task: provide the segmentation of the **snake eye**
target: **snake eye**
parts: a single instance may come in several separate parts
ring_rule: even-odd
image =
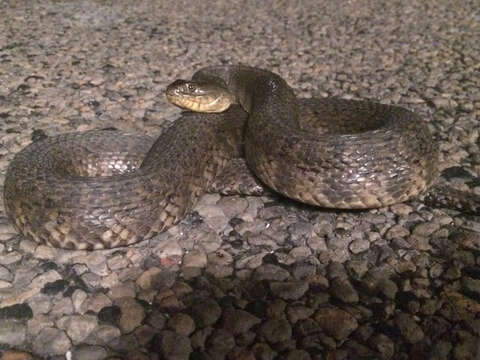
[[[189,83],[188,82],[187,87],[188,91],[193,93],[194,92],[198,89],[197,88],[195,84]]]

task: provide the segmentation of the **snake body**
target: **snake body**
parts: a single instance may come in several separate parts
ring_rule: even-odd
[[[92,131],[59,135],[34,142],[15,156],[7,171],[3,196],[7,213],[19,232],[41,243],[68,249],[95,249],[125,246],[156,235],[179,221],[231,159],[243,153],[249,167],[264,184],[287,197],[316,206],[334,208],[374,208],[405,201],[424,191],[437,177],[437,151],[427,127],[415,114],[403,108],[364,101],[333,99],[299,100],[281,77],[269,71],[243,66],[215,66],[202,69],[193,76],[193,80],[205,83],[221,84],[240,105],[218,114],[186,113],[154,141],[150,137],[113,131]]]

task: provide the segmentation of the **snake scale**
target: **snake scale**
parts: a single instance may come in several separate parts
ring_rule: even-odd
[[[34,142],[16,155],[8,167],[4,188],[4,197],[7,214],[19,232],[37,242],[68,249],[97,249],[124,246],[152,237],[177,223],[192,207],[230,160],[243,154],[250,169],[268,187],[294,200],[321,207],[347,209],[380,207],[405,201],[416,196],[430,186],[437,176],[437,149],[425,124],[413,113],[403,108],[370,102],[338,99],[320,99],[300,100],[281,77],[269,71],[240,65],[206,67],[194,74],[192,80],[200,84],[214,84],[226,89],[236,103],[225,112],[213,114],[186,112],[155,140],[150,137],[114,131],[98,130],[58,135]]]

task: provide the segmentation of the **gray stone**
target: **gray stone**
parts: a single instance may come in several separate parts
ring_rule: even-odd
[[[256,332],[251,330],[251,331],[246,332],[241,334],[240,335],[235,337],[235,340],[237,347],[242,347],[240,348],[246,347],[250,348],[257,336]]]
[[[7,266],[12,265],[18,262],[22,259],[22,254],[19,253],[15,251],[12,251],[8,253],[7,254],[0,257],[0,265],[2,265]]]
[[[461,279],[461,282],[462,290],[478,300],[480,300],[480,279],[476,279],[466,276]]]
[[[120,352],[124,352],[124,353],[132,351],[132,349],[138,349],[140,346],[135,335],[135,333],[131,333],[131,334],[122,335],[119,337],[112,340],[108,345],[108,347],[115,351]]]
[[[129,264],[129,261],[125,254],[118,254],[107,260],[107,264],[109,269],[113,271],[115,271],[126,268]]]
[[[101,281],[101,277],[98,275],[91,272],[87,272],[83,274],[82,273],[81,278],[84,284],[87,286],[88,290],[93,291],[97,290],[102,287]]]
[[[401,333],[404,337],[409,343],[416,343],[420,341],[424,338],[424,333],[420,326],[417,324],[411,315],[403,313],[398,313],[395,319],[395,323],[398,327]]]
[[[421,223],[415,226],[415,227],[412,232],[413,235],[417,235],[423,237],[427,237],[434,233],[435,232],[440,228],[440,224],[436,223],[438,222],[431,222]]]
[[[78,360],[101,360],[106,359],[108,354],[107,352],[103,347],[99,346],[82,345],[72,350],[73,359]]]
[[[90,252],[85,255],[81,256],[75,258],[75,262],[80,263],[84,263],[90,270],[92,272],[100,276],[104,276],[109,275],[110,271],[107,266],[107,260],[105,256],[102,252]]]
[[[216,232],[220,232],[226,227],[228,223],[228,219],[224,212],[223,212],[221,207],[214,205],[203,204],[200,202],[195,208],[199,215],[203,217],[206,224]]]
[[[363,342],[365,342],[369,339],[371,339],[375,331],[371,324],[363,324],[359,326],[355,332],[356,337]]]
[[[396,224],[389,228],[385,235],[386,239],[391,240],[395,238],[402,238],[407,236],[410,235],[410,231],[402,225]]]
[[[246,199],[238,197],[223,197],[219,200],[218,205],[222,210],[225,215],[229,218],[232,218],[241,214],[248,208],[248,202]]]
[[[205,269],[206,274],[207,274],[215,278],[225,278],[231,276],[233,273],[233,267],[229,266],[210,264],[208,264],[206,270]]]
[[[51,282],[56,281],[48,281],[54,277],[50,276],[46,276],[44,274],[38,275],[39,273],[38,264],[35,262],[25,262],[24,266],[19,267],[14,273],[14,277],[13,282],[14,285],[20,287],[25,287],[29,285],[36,285],[32,284],[32,280],[37,276],[37,279],[41,277],[45,277],[42,287]]]
[[[75,312],[80,313],[81,313],[81,307],[84,302],[88,297],[87,293],[85,291],[78,289],[76,289],[72,295],[72,304],[75,311]]]
[[[202,268],[206,267],[207,263],[207,256],[203,250],[201,249],[194,249],[185,254],[183,260],[183,266],[186,267],[195,267]]]
[[[424,236],[415,235],[411,235],[407,239],[409,243],[413,245],[416,249],[423,251],[428,251],[432,249],[431,245],[429,244],[430,240],[428,237]]]
[[[306,337],[311,335],[315,335],[323,331],[322,330],[322,329],[319,325],[314,319],[310,317],[299,321],[295,325],[295,336]]]
[[[333,307],[326,307],[320,309],[315,313],[314,317],[315,321],[319,324],[321,328],[336,339],[340,341],[344,340],[358,327],[358,323],[356,319],[349,313],[341,309]]]
[[[214,330],[214,328],[209,326],[198,330],[190,337],[191,341],[191,345],[193,349],[198,350],[204,350],[206,347],[206,342],[207,338],[211,335]]]
[[[67,318],[62,328],[66,330],[67,334],[74,344],[79,344],[83,342],[90,334],[90,333],[96,329],[98,323],[97,321],[97,317],[92,315],[74,315]]]
[[[12,224],[11,224],[7,222],[4,223],[0,223],[0,241],[3,241],[8,240],[16,235],[16,232]]]
[[[96,294],[95,294],[91,297],[86,299],[80,306],[79,312],[84,313],[88,311],[93,311],[91,312],[97,313],[102,309],[105,307],[112,305],[112,301],[109,297],[102,293],[98,293]]]
[[[273,360],[276,358],[277,354],[267,343],[260,342],[258,343],[257,343],[252,346],[252,350],[255,355],[255,358],[261,360]]]
[[[459,337],[459,341],[455,345],[453,351],[454,358],[460,360],[468,360],[472,359],[472,354],[476,354],[478,358],[479,352],[479,337],[471,334],[466,331],[459,330],[458,333]]]
[[[336,278],[331,281],[330,286],[330,291],[333,296],[345,303],[354,303],[358,302],[359,298],[358,293],[349,281],[345,279]]]
[[[429,276],[433,279],[440,277],[444,271],[443,264],[437,262],[432,265],[429,270]]]
[[[34,353],[40,356],[45,356],[45,357],[57,355],[64,355],[70,349],[71,345],[70,339],[67,336],[64,331],[55,328],[47,327],[42,329],[39,333],[35,338],[32,345]]]
[[[413,211],[412,207],[406,204],[402,203],[399,204],[391,205],[390,208],[392,212],[396,214],[401,216],[405,216],[409,214]]]
[[[183,249],[179,244],[177,240],[171,239],[172,240],[162,241],[152,249],[152,254],[158,257],[163,265],[167,267],[179,263],[184,253]]]
[[[121,338],[121,333],[120,329],[111,325],[103,325],[99,325],[95,330],[93,330],[89,337],[85,341],[85,343],[95,345],[103,345],[110,344],[113,340]]]
[[[448,280],[456,280],[460,278],[462,274],[460,269],[457,266],[453,265],[452,264],[443,274],[443,278],[447,279]]]
[[[60,274],[56,270],[51,270],[44,272],[32,279],[38,272],[33,271],[27,267],[24,271],[23,281],[28,279],[27,283],[21,284],[16,281],[23,282],[17,279],[22,276],[17,275],[22,273],[22,266],[15,272],[15,285],[21,288],[8,296],[4,296],[0,303],[0,307],[4,307],[23,303],[35,296],[38,295],[46,284],[61,280]]]
[[[205,228],[201,228],[197,230],[191,231],[193,232],[189,236],[196,246],[195,248],[197,248],[208,254],[208,253],[213,252],[217,250],[221,247],[222,243],[222,239],[216,232],[209,228],[210,227],[205,226]]]
[[[383,334],[376,334],[369,339],[369,342],[370,346],[381,354],[382,354],[384,358],[388,359],[392,358],[395,352],[395,344],[390,338]]]
[[[359,239],[352,241],[349,245],[349,250],[354,254],[358,254],[363,252],[369,249],[370,245],[369,241],[364,239]]]
[[[154,274],[151,279],[153,288],[157,288],[156,289],[165,287],[169,288],[173,286],[175,282],[176,278],[176,272],[168,270],[169,269],[161,269],[161,271],[157,273],[155,269]]]
[[[328,269],[327,267],[328,272],[328,276],[330,279],[341,278],[348,278],[347,273],[344,267],[341,263],[334,261],[333,261],[328,264]]]
[[[5,281],[10,282],[13,280],[13,276],[9,269],[5,267],[0,265],[0,280],[4,280]]]
[[[26,338],[26,326],[21,322],[11,319],[6,319],[4,320],[0,320],[0,344],[5,345],[13,346],[17,346],[22,345]]]
[[[175,294],[178,298],[182,298],[187,295],[193,293],[193,289],[190,285],[183,281],[177,281],[172,285],[171,289]]]
[[[288,360],[310,360],[311,358],[310,354],[306,351],[301,349],[296,349],[290,351],[281,358],[281,359]]]
[[[223,318],[223,328],[233,334],[236,335],[249,331],[254,325],[259,324],[261,320],[257,317],[245,311],[229,308],[228,308],[223,311],[222,320]]]
[[[292,274],[295,279],[300,280],[304,280],[311,277],[315,275],[317,269],[316,265],[300,261],[302,262],[297,262],[293,265]]]
[[[297,222],[287,227],[290,234],[290,241],[296,246],[302,246],[306,244],[308,239],[312,237],[314,233],[314,227],[311,223],[303,222]]]
[[[176,312],[184,309],[184,304],[180,301],[172,290],[167,288],[164,288],[157,292],[154,300],[157,304],[157,308],[159,311],[172,312]]]
[[[306,319],[310,317],[314,312],[315,311],[311,308],[305,306],[299,305],[291,305],[293,306],[288,306],[287,310],[287,314],[289,321],[293,324],[297,323],[300,320]]]
[[[207,257],[209,264],[224,266],[228,266],[232,264],[233,260],[233,257],[226,251],[222,249],[220,249],[216,251],[207,255]]]
[[[251,271],[251,269],[255,269],[262,265],[263,258],[269,253],[267,252],[260,252],[260,253],[249,256],[248,255],[241,258],[235,261],[235,268],[238,269],[242,269],[247,268],[246,271]]]
[[[289,278],[290,276],[288,271],[276,265],[270,264],[266,264],[256,268],[253,275],[253,279],[257,281],[265,280],[276,281],[283,281]]]
[[[141,324],[145,316],[145,311],[143,308],[135,299],[127,297],[116,299],[114,304],[120,307],[121,313],[120,319],[118,324],[123,333],[129,333]]]
[[[348,271],[354,278],[359,279],[361,278],[367,273],[368,269],[368,261],[364,260],[351,260],[346,263],[346,267]]]
[[[151,341],[158,332],[156,329],[148,325],[142,325],[137,328],[134,331],[136,339],[141,347],[148,347]]]
[[[250,246],[257,247],[261,247],[266,248],[272,251],[278,248],[278,237],[272,236],[274,237],[272,237],[265,234],[262,233],[258,234],[254,234],[250,235],[247,237],[247,241]]]
[[[385,279],[380,279],[377,285],[378,290],[387,298],[392,300],[396,298],[395,297],[398,291],[398,287],[395,282],[387,278],[383,278]]]
[[[324,251],[328,250],[327,249],[327,246],[324,238],[316,235],[313,235],[312,237],[307,240],[307,244],[310,249],[315,252]]]
[[[148,315],[147,319],[147,323],[151,326],[157,330],[162,330],[165,326],[167,322],[167,314],[165,314],[159,311],[153,311]]]
[[[267,316],[270,318],[284,318],[285,316],[285,310],[287,305],[286,302],[281,299],[277,298],[276,298],[272,300],[274,301],[269,302],[268,306],[267,307]]]
[[[182,313],[177,313],[172,316],[169,320],[168,325],[172,330],[181,335],[189,336],[195,329],[195,324],[193,320],[189,315]]]
[[[51,310],[51,314],[56,316],[67,315],[73,314],[74,310],[72,302],[73,301],[69,298],[62,298],[54,304],[52,309]]]
[[[453,110],[457,105],[457,103],[453,100],[449,98],[437,97],[432,100],[434,104],[437,109],[446,109]]]
[[[262,324],[259,329],[259,334],[265,338],[267,342],[272,345],[276,344],[290,340],[292,333],[292,329],[289,323],[286,319],[278,318],[269,319]]]
[[[248,204],[248,208],[246,209],[245,213],[240,216],[241,219],[246,222],[252,221],[257,217],[259,210],[263,209],[264,205],[264,201],[258,197],[254,197],[250,196],[251,197],[247,197]]]
[[[207,351],[211,356],[215,358],[219,357],[221,358],[225,356],[230,350],[234,348],[235,344],[235,340],[233,334],[226,330],[222,329],[215,329],[209,337],[207,341]]]
[[[452,343],[444,340],[439,340],[439,341],[432,345],[432,358],[440,360],[446,360],[450,358],[451,350],[452,352],[453,347]]]
[[[122,283],[118,283],[114,279],[113,284],[106,286],[109,288],[108,297],[112,299],[127,298],[134,298],[136,294],[136,287],[134,282],[132,281],[127,281]]]
[[[205,299],[204,301],[194,304],[191,308],[191,313],[198,327],[206,327],[212,325],[216,323],[220,317],[222,313],[222,309],[215,300],[211,299]]]
[[[50,318],[46,315],[41,314],[37,314],[31,319],[27,321],[28,334],[31,336],[36,336],[43,328],[48,327],[53,327],[54,325],[53,319]]]
[[[155,348],[162,355],[165,360],[188,360],[192,349],[189,337],[187,337],[168,330],[160,332],[160,338],[159,343],[155,344]]]
[[[296,300],[300,298],[308,291],[309,287],[308,282],[302,281],[287,281],[283,282],[270,282],[270,288],[273,294],[285,300]]]
[[[411,242],[412,238],[413,237],[408,237],[408,240],[403,238],[393,238],[391,241],[392,248],[397,249],[410,249],[412,248],[412,244],[415,245],[414,242]],[[400,254],[403,254],[398,250],[396,251]]]

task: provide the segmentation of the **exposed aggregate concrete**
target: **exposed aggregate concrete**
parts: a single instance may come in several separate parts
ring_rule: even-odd
[[[412,202],[371,211],[331,211],[311,208],[274,196],[248,197],[208,194],[180,224],[154,239],[128,248],[92,252],[52,249],[17,235],[0,206],[0,345],[2,360],[39,358],[52,359],[172,359],[478,359],[480,349],[480,218]],[[479,119],[480,115],[480,4],[476,1],[363,1],[196,1],[64,1],[0,1],[0,187],[10,159],[37,136],[110,127],[155,135],[178,117],[178,110],[167,104],[162,91],[174,78],[187,77],[202,66],[223,63],[240,63],[267,68],[282,75],[300,96],[359,98],[404,106],[421,114],[438,141],[444,178],[454,186],[480,195]]]

